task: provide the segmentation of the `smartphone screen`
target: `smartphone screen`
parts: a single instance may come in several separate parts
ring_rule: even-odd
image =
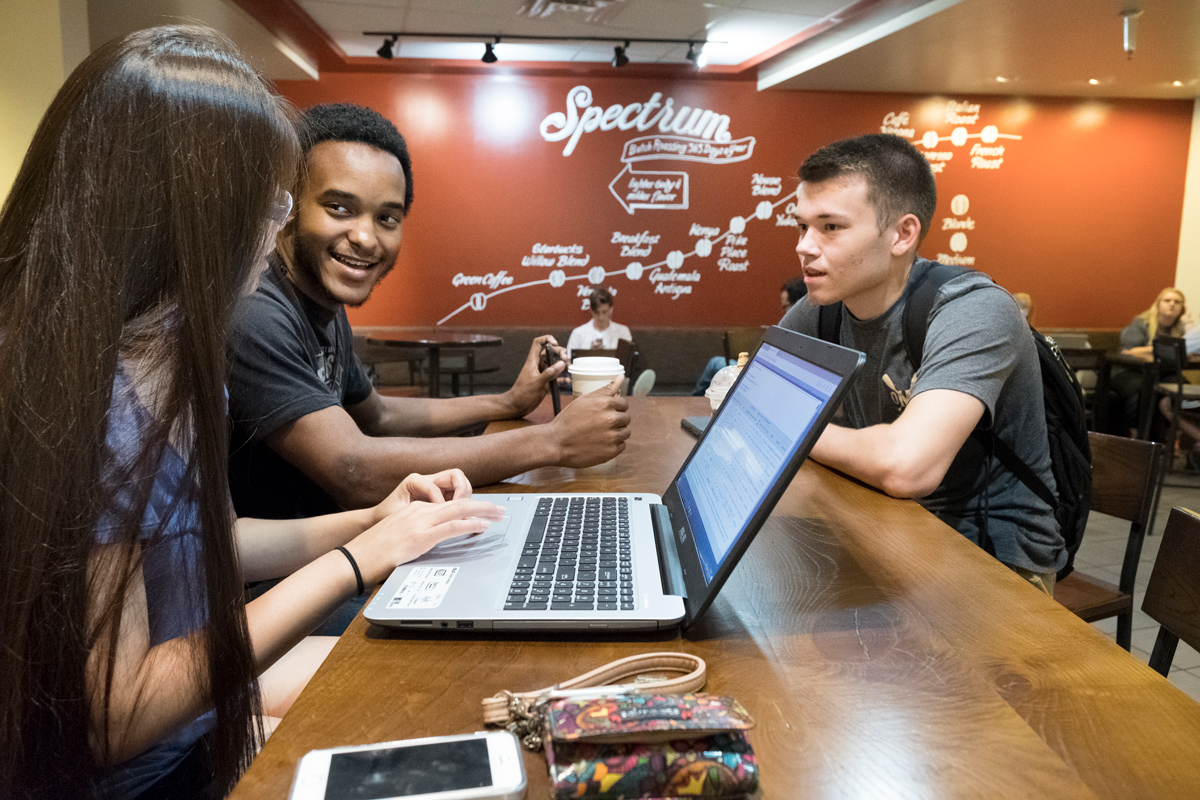
[[[439,742],[413,746],[385,748],[332,754],[326,786],[325,800],[379,800],[383,798],[403,797],[445,791],[493,786],[487,741],[482,737],[449,742]]]

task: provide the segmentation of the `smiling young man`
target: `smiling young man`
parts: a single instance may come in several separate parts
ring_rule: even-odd
[[[800,168],[795,210],[801,236],[796,247],[809,293],[783,316],[782,326],[817,337],[821,306],[842,303],[838,342],[867,353],[866,365],[845,399],[843,425],[829,425],[812,451],[813,458],[898,497],[912,497],[977,544],[987,535],[995,557],[1039,588],[1052,595],[1055,574],[1067,556],[1051,509],[988,453],[972,431],[978,426],[1007,443],[1050,489],[1054,488],[1044,416],[1040,367],[1032,338],[1013,298],[981,273],[971,272],[943,284],[931,310],[919,371],[908,361],[901,320],[912,287],[934,264],[915,255],[936,210],[936,185],[927,161],[909,143],[894,135],[874,134],[829,145],[810,156]]]
[[[434,473],[456,466],[474,483],[486,484],[544,465],[583,467],[605,462],[623,450],[628,434],[627,400],[616,396],[616,384],[574,401],[551,423],[483,437],[455,437],[455,433],[487,421],[522,417],[538,405],[563,365],[539,371],[541,344],[553,337],[537,338],[513,387],[504,394],[442,399],[382,397],[374,390],[355,354],[344,307],[361,305],[396,262],[404,220],[413,200],[411,163],[404,140],[392,124],[372,110],[346,103],[309,108],[298,123],[306,161],[293,215],[284,230],[257,289],[236,310],[230,348],[229,407],[233,423],[230,476],[232,498],[240,516],[295,518],[372,505],[386,497],[410,473]]]

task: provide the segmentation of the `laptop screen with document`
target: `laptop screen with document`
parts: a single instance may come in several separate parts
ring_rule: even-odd
[[[747,366],[737,391],[730,393],[720,416],[711,423],[703,440],[678,479],[679,496],[692,533],[706,583],[710,581],[802,442],[839,383],[839,377],[765,342]]]

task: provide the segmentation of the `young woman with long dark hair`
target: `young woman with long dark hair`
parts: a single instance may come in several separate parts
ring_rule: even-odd
[[[289,205],[299,150],[287,109],[222,36],[201,27],[170,27],[138,32],[98,49],[68,79],[42,121],[0,215],[0,634],[0,797],[183,796],[226,792],[261,743],[264,706],[256,677],[295,645],[331,611],[366,584],[449,537],[481,531],[501,513],[491,504],[461,499],[470,487],[458,471],[409,478],[378,507],[303,521],[234,521],[227,489],[228,429],[225,411],[225,340],[232,304],[251,285]],[[292,577],[247,607],[243,600],[244,581],[293,573]]]

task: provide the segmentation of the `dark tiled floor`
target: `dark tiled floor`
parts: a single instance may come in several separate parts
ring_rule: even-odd
[[[1161,535],[1171,508],[1177,506],[1200,510],[1200,476],[1178,471],[1167,476],[1151,536],[1146,537],[1135,582],[1135,609],[1133,618],[1132,655],[1147,663],[1160,627],[1141,610],[1142,599],[1161,540]],[[1117,584],[1128,535],[1128,522],[1104,515],[1092,514],[1081,546],[1076,558],[1076,567],[1098,577]],[[1194,699],[1200,702],[1200,653],[1180,641],[1171,669],[1170,680]],[[1117,619],[1112,618],[1092,624],[1114,639]]]

